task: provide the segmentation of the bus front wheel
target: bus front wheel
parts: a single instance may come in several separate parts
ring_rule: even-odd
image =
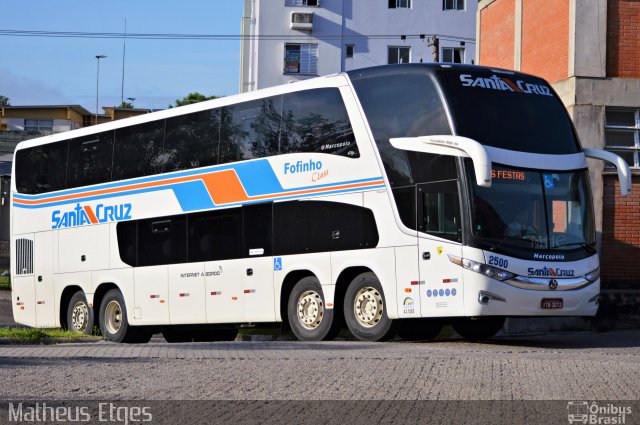
[[[94,315],[93,308],[89,307],[85,295],[81,290],[74,293],[69,302],[67,310],[67,327],[69,331],[80,334],[92,334],[94,323]]]
[[[288,300],[287,311],[289,323],[292,331],[298,340],[303,341],[316,341],[334,339],[340,330],[340,322],[336,315],[335,309],[328,309],[326,305],[321,285],[315,276],[307,276],[298,281],[293,288]]]
[[[395,331],[392,320],[388,318],[386,310],[386,303],[380,282],[374,273],[368,272],[359,275],[351,282],[346,292],[344,302],[344,315],[347,326],[353,335],[358,339],[364,341],[377,341],[390,339],[394,334]]]
[[[101,302],[99,319],[101,332],[104,337],[110,341],[114,342],[131,343],[145,343],[149,341],[152,335],[152,330],[140,327],[134,327],[129,325],[126,311],[126,306],[121,292],[117,289],[111,289],[105,295]]]

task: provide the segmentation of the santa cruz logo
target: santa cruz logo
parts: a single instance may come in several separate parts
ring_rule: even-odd
[[[571,270],[558,268],[552,268],[545,267],[541,268],[528,268],[528,276],[547,277],[571,277],[575,276],[575,270]]]
[[[106,205],[98,204],[94,209],[87,205],[82,206],[78,203],[72,210],[65,211],[57,210],[52,212],[52,229],[81,226],[84,225],[110,222],[131,219],[131,204]]]
[[[469,74],[460,74],[460,80],[463,87],[478,87],[488,89],[538,95],[548,96],[552,96],[551,90],[547,85],[539,84],[527,83],[521,80],[512,81],[508,78],[494,75],[488,78],[484,77],[479,77],[475,78]]]

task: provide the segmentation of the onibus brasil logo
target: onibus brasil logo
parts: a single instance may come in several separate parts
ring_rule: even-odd
[[[91,206],[78,203],[73,209],[66,211],[57,210],[53,211],[51,219],[52,221],[52,229],[56,229],[68,227],[73,227],[85,225],[102,223],[125,220],[131,219],[131,203],[112,205],[99,204],[95,207],[95,211]]]

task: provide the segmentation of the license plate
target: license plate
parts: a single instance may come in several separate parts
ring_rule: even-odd
[[[543,298],[541,301],[541,308],[544,309],[559,309],[563,308],[563,299],[561,298]]]

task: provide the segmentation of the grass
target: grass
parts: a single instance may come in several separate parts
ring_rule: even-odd
[[[98,338],[93,335],[79,334],[58,328],[52,329],[17,328],[15,327],[0,327],[0,338],[9,338],[19,343],[46,343],[55,338],[75,339]]]
[[[11,289],[10,280],[9,276],[0,276],[0,290],[4,289],[9,290]]]

